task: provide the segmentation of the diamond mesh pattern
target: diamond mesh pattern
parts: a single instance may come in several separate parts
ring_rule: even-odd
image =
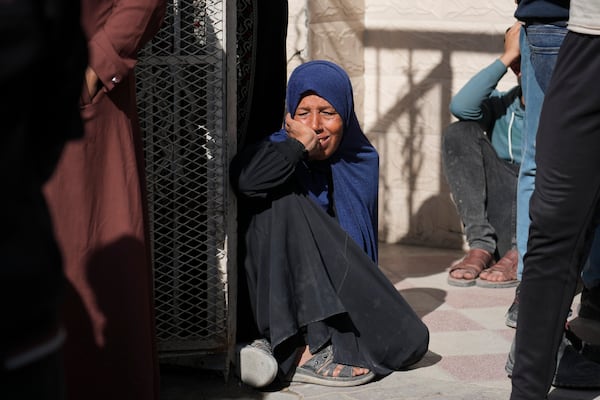
[[[151,43],[142,50],[136,70],[139,114],[144,140],[155,292],[156,325],[159,353],[171,351],[223,350],[227,345],[227,276],[225,247],[227,210],[227,137],[225,131],[226,97],[226,61],[224,48],[225,0],[170,0],[164,26]]]
[[[253,89],[253,78],[255,54],[256,26],[254,13],[256,0],[238,0],[236,4],[237,8],[237,112],[238,142],[242,144],[243,140],[241,136],[246,131],[249,118],[249,111],[251,103],[249,100]]]

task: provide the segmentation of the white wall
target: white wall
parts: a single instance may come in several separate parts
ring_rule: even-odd
[[[449,194],[441,167],[440,150],[442,129],[452,121],[448,108],[449,99],[474,74],[497,58],[502,51],[504,31],[514,22],[514,2],[507,0],[478,1],[474,0],[417,1],[379,0],[310,0],[306,1],[289,1],[288,52],[288,72],[303,61],[320,58],[332,60],[346,68],[354,85],[356,110],[365,132],[378,150],[381,158],[379,240],[391,243],[397,242],[446,247],[463,247],[462,228]],[[504,78],[498,88],[507,89],[517,82],[510,72]]]

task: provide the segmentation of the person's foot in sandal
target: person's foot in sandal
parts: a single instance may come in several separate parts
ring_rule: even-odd
[[[511,249],[495,264],[481,272],[476,282],[477,286],[488,288],[505,288],[517,286],[519,282],[517,276],[518,253],[516,249]]]
[[[475,285],[477,279],[482,271],[487,268],[493,261],[493,256],[490,252],[480,249],[471,249],[464,257],[453,263],[450,267],[447,283],[454,286],[465,287]]]
[[[296,382],[317,384],[326,386],[345,387],[361,385],[369,382],[376,376],[373,372],[366,368],[352,366],[335,363],[333,360],[333,350],[331,344],[313,355],[310,354],[306,348],[294,372],[290,379],[291,382]]]

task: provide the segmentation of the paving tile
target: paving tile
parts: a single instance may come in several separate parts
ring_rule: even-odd
[[[483,329],[492,330],[512,329],[506,326],[504,317],[508,307],[503,305],[502,306],[462,309],[456,310],[465,317],[478,322]]]
[[[506,354],[483,354],[481,355],[471,355],[449,356],[443,357],[439,364],[446,371],[458,381],[477,383],[484,381],[501,381],[508,385],[509,381],[504,367],[506,362]]]
[[[437,310],[423,317],[423,321],[431,331],[437,332],[454,331],[467,331],[480,330],[485,329],[483,325],[477,321],[469,317],[464,315],[458,310],[451,309],[453,310]]]
[[[504,312],[512,303],[514,296],[514,288],[500,289],[486,289],[474,287],[467,288],[454,288],[448,289],[448,293],[446,299],[446,303],[456,308],[464,309],[469,308],[483,308],[487,307],[500,306],[505,308]]]
[[[431,332],[430,350],[444,357],[450,356],[496,354],[507,354],[510,349],[510,343],[494,332],[481,330],[477,331],[438,332],[435,331]]]

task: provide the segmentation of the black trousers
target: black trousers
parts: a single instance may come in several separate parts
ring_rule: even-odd
[[[563,42],[542,110],[537,138],[537,173],[534,192],[530,204],[531,225],[520,293],[520,304],[515,346],[515,363],[512,378],[512,400],[533,399],[537,400],[546,398],[556,366],[556,355],[584,260],[588,253],[596,223],[600,188],[600,71],[600,36],[583,35],[570,32]]]

